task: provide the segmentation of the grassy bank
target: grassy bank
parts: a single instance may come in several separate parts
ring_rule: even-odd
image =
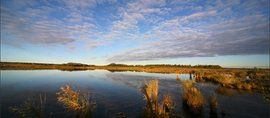
[[[115,71],[136,71],[140,72],[159,73],[173,73],[177,74],[182,73],[195,73],[198,75],[201,73],[224,73],[233,74],[231,75],[238,74],[240,77],[242,73],[246,73],[253,69],[241,68],[223,68],[219,66],[215,65],[198,65],[194,66],[186,65],[138,65],[131,65],[115,64],[111,64],[104,66],[89,65],[85,64],[76,63],[56,64],[36,63],[30,63],[10,62],[0,62],[1,71],[2,70],[26,70],[47,69],[53,69],[74,71],[79,70],[85,70],[102,69],[114,72]],[[265,73],[268,72],[269,74],[270,70],[270,69],[259,69]]]
[[[1,70],[39,70],[54,69],[66,71],[70,71],[83,70],[88,70],[92,68],[88,68],[94,66],[92,65],[81,64],[75,63],[59,64],[55,64],[39,63],[28,63],[12,62],[1,62],[0,64]]]

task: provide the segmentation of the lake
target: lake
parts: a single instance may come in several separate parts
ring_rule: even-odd
[[[143,117],[146,102],[142,93],[141,89],[145,82],[155,79],[159,80],[159,96],[170,95],[172,98],[174,106],[173,110],[176,117],[219,117],[242,118],[253,118],[257,117],[264,118],[269,118],[269,112],[270,110],[269,103],[264,100],[262,95],[256,92],[235,90],[221,87],[218,85],[211,83],[195,83],[195,86],[199,88],[206,100],[213,95],[217,97],[218,105],[216,113],[211,112],[209,103],[207,101],[202,110],[202,113],[195,115],[186,108],[183,104],[182,96],[183,92],[180,80],[186,80],[192,79],[189,74],[182,74],[178,75],[174,74],[163,74],[139,72],[112,72],[105,70],[70,71],[50,70],[1,70],[1,118],[19,117],[17,115],[11,108],[22,106],[26,101],[38,101],[41,96],[45,96],[46,100],[44,108],[44,113],[48,117],[75,117],[73,112],[66,109],[62,104],[57,101],[57,94],[62,86],[69,85],[76,89],[89,94],[94,104],[92,115],[94,118],[113,117],[119,117],[123,116],[132,117]],[[177,80],[177,75],[179,80]]]

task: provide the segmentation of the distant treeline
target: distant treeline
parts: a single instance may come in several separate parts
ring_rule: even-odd
[[[222,68],[221,66],[217,65],[193,65],[195,66],[188,65],[172,64],[157,64],[141,65],[134,65],[120,64],[113,63],[106,65],[109,66],[118,66],[127,67],[131,66],[138,67],[175,67],[190,68],[209,68],[218,69]]]
[[[193,65],[195,66],[188,65],[172,64],[157,64],[141,65],[134,65],[120,64],[112,63],[105,66],[114,67],[114,66],[121,67],[172,67],[189,68],[201,68],[214,69],[218,69],[222,68],[221,66],[217,65]],[[73,63],[73,62],[61,64],[57,64],[43,63],[34,63],[18,62],[1,62],[0,61],[1,67],[14,66],[12,67],[19,66],[50,66],[60,66],[77,67],[92,67],[96,65],[91,65],[79,63]]]
[[[12,65],[10,64],[15,65],[33,65],[48,66],[94,66],[96,65],[91,65],[79,63],[74,63],[72,62],[68,63],[58,64],[44,63],[35,63],[21,62],[0,62],[0,63],[2,66],[5,65]]]
[[[79,63],[75,63],[69,62],[71,63],[61,64],[61,65],[74,66],[94,66],[96,65],[91,65]]]
[[[6,64],[22,64],[35,65],[60,65],[58,64],[43,63],[35,63],[21,62],[1,62],[0,61],[1,65]]]

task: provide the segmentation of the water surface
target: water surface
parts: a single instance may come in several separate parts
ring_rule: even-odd
[[[45,70],[3,70],[1,73],[1,117],[5,118],[12,117],[19,117],[9,109],[13,106],[18,106],[22,104],[26,101],[35,99],[40,95],[46,95],[46,103],[45,112],[51,117],[74,117],[73,113],[66,110],[57,100],[56,94],[61,86],[68,84],[82,91],[89,93],[96,104],[95,110],[93,111],[92,116],[97,118],[106,117],[118,117],[119,113],[123,113],[129,117],[142,117],[143,112],[146,103],[140,90],[145,81],[148,81],[152,79],[159,79],[159,97],[168,94],[173,97],[175,115],[183,117],[194,117],[194,115],[186,110],[182,103],[182,90],[181,83],[177,79],[177,75],[180,80],[187,80],[192,79],[189,74],[183,74],[179,75],[173,74],[163,74],[139,72],[112,72],[104,70],[73,71]],[[264,118],[269,118],[269,103],[265,102],[263,98],[260,94],[255,92],[239,91],[223,88],[211,83],[196,83],[196,85],[202,92],[205,98],[207,99],[212,95],[218,96],[217,97],[219,105],[216,114],[211,114],[209,108],[209,104],[205,104],[202,114],[195,117],[222,117],[245,118],[250,118],[257,117]]]

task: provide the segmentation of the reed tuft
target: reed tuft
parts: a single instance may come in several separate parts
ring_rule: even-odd
[[[195,87],[193,82],[188,80],[186,80],[182,82],[183,84],[183,91],[184,89],[183,95],[183,99],[186,104],[191,108],[193,109],[191,110],[198,110],[202,108],[205,103],[204,97],[203,96],[200,90],[196,87]]]

